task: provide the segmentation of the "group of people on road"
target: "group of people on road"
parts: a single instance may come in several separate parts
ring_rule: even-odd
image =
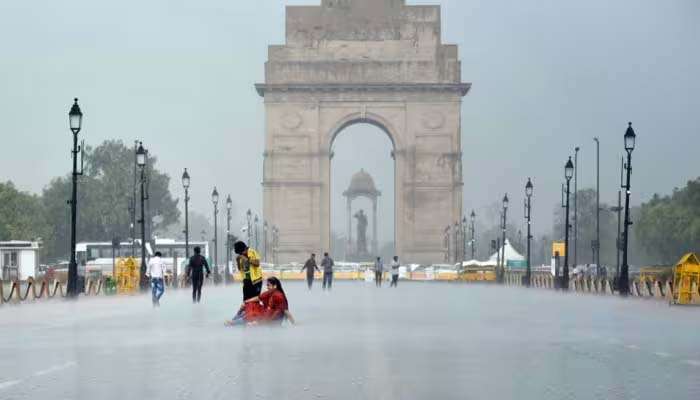
[[[201,255],[201,247],[194,247],[194,255],[188,260],[188,264],[186,268],[186,276],[192,283],[192,299],[193,303],[199,303],[201,300],[201,293],[206,271],[206,277],[208,278],[211,272],[207,261],[205,257]],[[162,257],[162,253],[157,251],[147,264],[146,276],[150,282],[152,290],[152,302],[154,307],[160,307],[160,300],[164,293],[164,282],[166,267]]]
[[[326,251],[320,265],[323,269],[323,282],[322,286],[323,290],[331,290],[333,279],[333,269],[335,265],[333,260]],[[321,271],[317,265],[314,252],[312,253],[309,259],[305,263],[300,272],[304,272],[305,269],[308,288],[311,291],[314,281],[314,273],[317,271]]]
[[[332,286],[334,261],[327,253],[324,253],[324,257],[320,264],[323,269],[323,290],[330,290]],[[312,290],[314,279],[314,275],[316,271],[321,272],[316,262],[315,253],[312,253],[310,257],[305,263],[300,272],[306,271],[306,277],[308,289]],[[381,287],[384,273],[384,264],[381,257],[377,257],[373,267],[375,275],[375,283],[377,287]],[[390,287],[397,287],[398,285],[400,262],[399,264],[398,256],[394,256],[390,266],[391,280]]]
[[[227,326],[269,324],[280,324],[286,320],[294,324],[294,319],[289,310],[288,301],[280,280],[275,277],[266,278],[266,291],[262,293],[263,273],[258,253],[243,242],[239,241],[234,244],[234,251],[237,255],[236,264],[242,286],[243,301],[234,317],[226,322]],[[192,303],[199,303],[201,299],[202,286],[205,278],[210,276],[211,272],[209,265],[205,257],[201,255],[201,247],[194,247],[194,254],[188,261],[186,276],[192,281]],[[323,272],[323,290],[332,290],[334,261],[326,251],[321,262],[322,271],[318,266],[313,252],[300,271],[306,271],[308,290],[312,289],[315,272]],[[153,306],[158,308],[164,289],[165,266],[160,252],[156,252],[154,257],[148,262],[146,274],[151,281]],[[377,257],[373,267],[376,287],[381,287],[384,274],[384,264],[381,257]],[[398,287],[399,269],[400,265],[398,256],[394,256],[390,266],[391,280],[390,287]]]
[[[394,256],[392,261],[390,265],[391,280],[390,287],[398,287],[398,283],[399,275],[400,264],[398,260],[398,256]],[[374,265],[375,279],[375,283],[377,287],[381,287],[383,279],[384,271],[384,264],[381,257],[377,257]]]

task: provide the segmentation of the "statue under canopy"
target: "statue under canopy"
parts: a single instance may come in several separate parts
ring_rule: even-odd
[[[353,176],[349,187],[343,194],[347,199],[347,237],[346,256],[348,260],[357,261],[369,261],[373,259],[378,250],[377,221],[377,202],[382,193],[376,189],[374,181],[370,175],[362,169]],[[372,203],[372,239],[371,243],[367,240],[368,216],[361,208],[353,215],[352,202],[359,197],[363,197],[369,199]],[[355,240],[353,240],[353,219],[356,220],[356,235]]]

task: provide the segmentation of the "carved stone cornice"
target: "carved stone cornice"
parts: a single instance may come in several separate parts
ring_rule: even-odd
[[[462,96],[466,96],[471,88],[471,83],[449,83],[445,84],[435,83],[380,83],[378,84],[371,83],[367,84],[256,84],[255,87],[260,96],[265,97],[266,92],[308,92],[315,93],[350,92],[445,92],[458,93]]]

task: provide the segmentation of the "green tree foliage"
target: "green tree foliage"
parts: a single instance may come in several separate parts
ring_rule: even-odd
[[[682,255],[688,252],[700,253],[700,178],[688,182],[685,188],[675,189],[672,195],[663,197],[656,195],[648,202],[642,205],[639,218],[634,227],[641,244],[645,246],[655,263],[662,264],[672,264],[678,261]]]
[[[115,236],[124,239],[131,237],[131,217],[130,206],[132,202],[134,179],[134,150],[118,140],[109,140],[94,148],[85,148],[85,164],[84,175],[79,178],[77,236],[77,241],[111,241]],[[61,257],[66,258],[69,247],[70,233],[70,208],[66,202],[71,196],[71,177],[67,176],[56,178],[43,190],[43,205],[46,211],[47,222],[51,229],[51,235],[54,239],[47,248],[49,256],[54,258]],[[145,175],[147,179],[148,207],[146,208],[147,224],[154,231],[172,224],[179,219],[178,201],[172,198],[169,188],[169,177],[155,168],[158,160],[150,154]],[[137,197],[135,208],[138,217],[140,214],[140,197]]]
[[[583,189],[578,191],[577,199],[578,205],[578,215],[576,216],[574,210],[574,197],[572,192],[570,199],[570,220],[571,230],[569,234],[570,264],[573,265],[574,234],[575,217],[578,217],[578,243],[577,258],[578,264],[591,264],[596,263],[593,259],[594,253],[593,244],[597,237],[596,224],[596,191],[592,189]],[[600,253],[601,264],[610,266],[616,264],[617,221],[617,214],[610,211],[611,207],[601,201],[600,222]],[[555,212],[554,237],[561,241],[564,241],[564,219],[565,209],[558,205]]]
[[[0,240],[35,240],[40,238],[44,241],[48,240],[49,229],[46,224],[44,211],[41,200],[38,196],[23,192],[18,191],[15,187],[12,182],[0,183]]]

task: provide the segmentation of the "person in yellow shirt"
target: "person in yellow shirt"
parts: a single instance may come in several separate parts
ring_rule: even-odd
[[[237,267],[241,281],[243,282],[243,301],[251,299],[260,295],[262,287],[263,274],[258,253],[253,249],[248,247],[244,242],[239,241],[234,244],[234,250],[237,255]]]

